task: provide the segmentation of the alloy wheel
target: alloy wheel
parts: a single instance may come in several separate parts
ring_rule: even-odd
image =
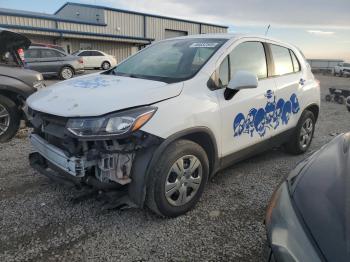
[[[300,140],[300,147],[304,149],[308,147],[311,141],[313,133],[314,127],[314,126],[313,122],[311,118],[307,118],[303,124],[301,128],[300,137],[299,142]]]
[[[196,195],[199,188],[202,182],[203,167],[200,161],[196,156],[192,155],[187,155],[180,158],[173,164],[168,173],[165,184],[165,195],[167,200],[171,205],[176,206],[182,206],[190,202],[192,198]]]
[[[10,115],[6,108],[2,105],[0,103],[0,135],[2,135],[8,130],[10,123]]]
[[[62,76],[64,79],[68,79],[72,78],[73,74],[72,70],[68,68],[64,68],[62,71]]]

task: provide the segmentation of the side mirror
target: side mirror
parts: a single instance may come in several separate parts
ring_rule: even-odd
[[[226,100],[230,100],[238,91],[242,89],[246,89],[257,88],[258,84],[258,79],[256,75],[250,72],[241,70],[243,71],[237,71],[229,82],[227,87],[225,90],[224,95]]]

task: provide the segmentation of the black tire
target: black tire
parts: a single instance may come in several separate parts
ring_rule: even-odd
[[[339,96],[337,100],[338,103],[341,104],[345,104],[345,97],[343,96]]]
[[[59,74],[60,79],[62,80],[66,80],[71,79],[74,75],[74,71],[71,67],[67,66],[64,66],[61,70]]]
[[[164,217],[176,217],[185,213],[192,209],[200,199],[208,179],[209,173],[209,163],[208,158],[203,148],[194,142],[187,140],[179,140],[170,144],[165,150],[151,171],[147,183],[147,197],[146,202],[148,207],[157,214]],[[194,195],[188,202],[178,206],[172,205],[168,200],[165,193],[165,184],[168,180],[168,174],[170,174],[170,170],[175,163],[181,158],[190,155],[195,156],[200,161],[202,174],[202,178],[198,188]],[[187,194],[187,186],[186,188],[186,196]]]
[[[350,112],[350,106],[347,106],[348,111]]]
[[[111,65],[108,61],[104,61],[101,65],[101,67],[103,70],[107,70],[110,69]]]
[[[0,103],[1,107],[4,107],[5,109],[9,114],[10,120],[9,119],[9,124],[7,129],[2,135],[0,131],[0,143],[3,143],[8,141],[15,136],[20,126],[21,114],[19,110],[14,101],[4,96],[0,95]],[[0,123],[2,123],[1,120],[3,119],[0,119]]]
[[[325,97],[325,99],[327,102],[331,102],[332,98],[333,97],[329,94],[328,93]]]
[[[285,145],[286,152],[296,155],[302,154],[306,152],[309,148],[311,144],[313,137],[315,129],[315,124],[316,122],[314,114],[310,111],[309,110],[305,110],[302,114],[299,120],[295,130],[289,141]],[[310,139],[305,147],[304,148],[301,144],[301,134],[303,126],[306,122],[309,118],[310,119],[312,123],[312,130],[309,135],[310,135]]]

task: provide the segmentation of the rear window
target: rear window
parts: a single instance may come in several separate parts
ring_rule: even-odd
[[[274,62],[275,68],[274,76],[279,76],[291,73],[295,72],[294,71],[292,59],[290,54],[289,49],[288,49],[284,47],[275,45],[271,45],[271,49]]]

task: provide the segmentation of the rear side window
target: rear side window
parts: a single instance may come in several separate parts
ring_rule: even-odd
[[[93,56],[103,56],[103,54],[97,51],[90,51],[90,55]]]
[[[46,58],[61,57],[62,55],[58,52],[54,50],[46,49],[42,49],[41,52],[41,56],[42,58]]]
[[[267,66],[265,52],[264,48],[262,43],[258,42],[247,42],[240,44],[230,53],[231,79],[237,71],[241,70],[248,71],[256,75],[260,79],[267,77]]]
[[[294,72],[299,72],[300,70],[300,65],[299,61],[295,55],[293,51],[290,50],[290,52],[292,59],[293,64]]]
[[[90,53],[92,52],[88,51],[84,51],[82,52],[77,56],[90,56]]]
[[[271,49],[275,67],[275,71],[274,76],[279,76],[291,73],[295,72],[294,71],[292,59],[288,49],[287,48],[275,45],[271,45]]]

